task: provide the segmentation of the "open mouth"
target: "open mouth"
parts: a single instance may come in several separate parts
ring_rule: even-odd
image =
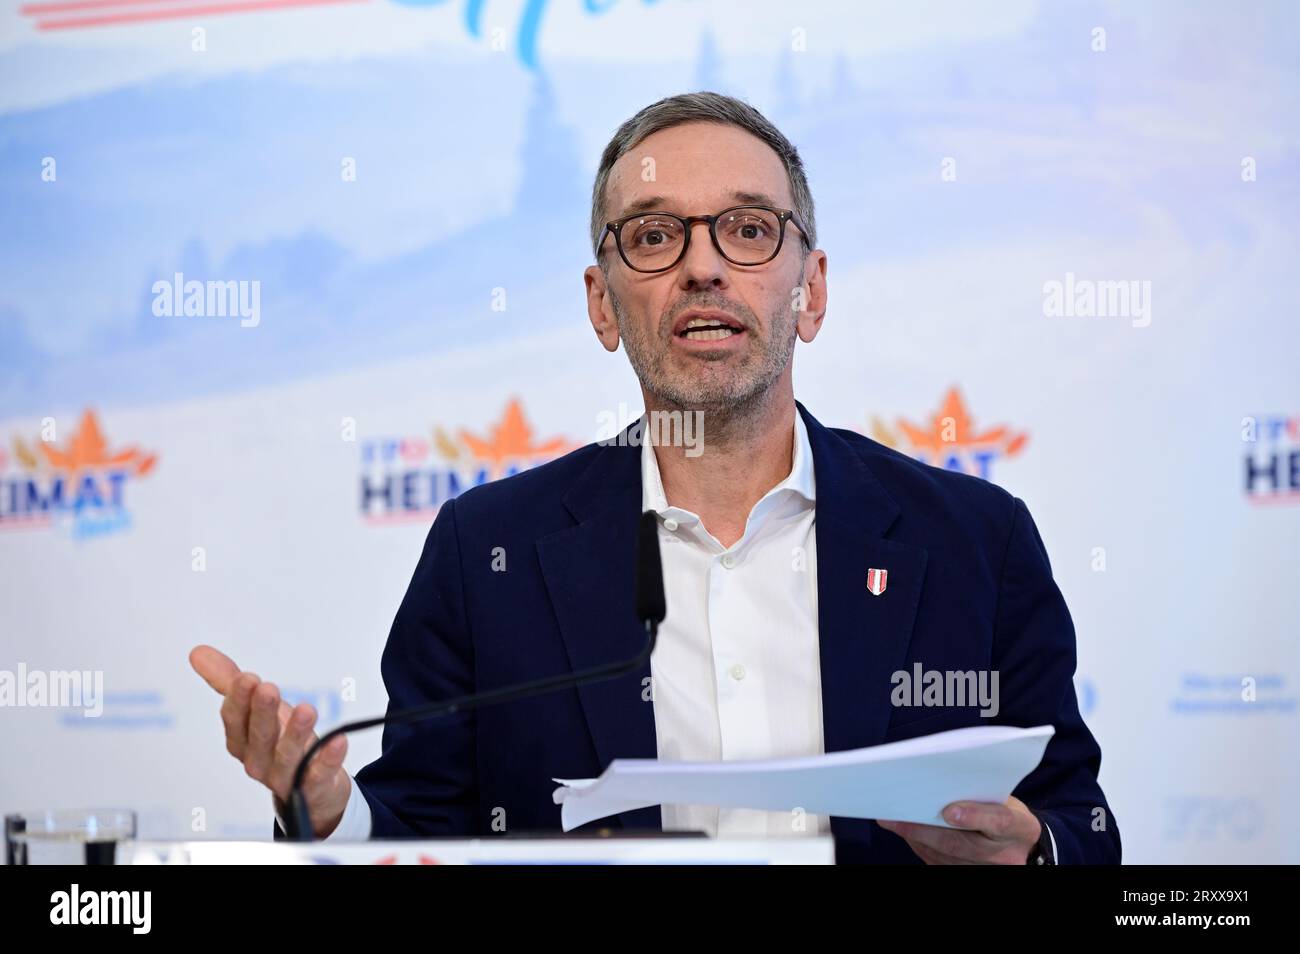
[[[691,318],[681,329],[676,332],[676,336],[685,340],[706,342],[724,340],[744,331],[743,325],[726,318],[709,316]]]

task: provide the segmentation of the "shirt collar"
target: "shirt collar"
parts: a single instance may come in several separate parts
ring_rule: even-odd
[[[766,493],[762,500],[787,491],[799,496],[809,503],[815,503],[815,484],[812,454],[806,426],[799,412],[796,408],[793,441],[792,468],[786,478]],[[642,511],[651,510],[661,514],[670,509],[662,486],[661,474],[654,449],[649,441],[643,441],[641,455]],[[649,433],[643,413],[641,434]]]

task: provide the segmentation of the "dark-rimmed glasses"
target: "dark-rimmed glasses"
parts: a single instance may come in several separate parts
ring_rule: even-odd
[[[607,223],[601,234],[597,249],[603,245],[606,233],[613,233],[621,259],[634,271],[650,273],[665,271],[677,265],[687,252],[694,223],[707,223],[713,244],[723,258],[734,264],[744,266],[762,265],[774,259],[782,248],[786,223],[791,221],[799,230],[803,244],[811,250],[803,224],[793,210],[783,210],[761,205],[741,205],[725,209],[713,215],[680,216],[672,213],[658,211],[637,213]]]

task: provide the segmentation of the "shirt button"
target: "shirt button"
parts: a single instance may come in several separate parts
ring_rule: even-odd
[[[745,677],[746,671],[744,666],[740,664],[736,664],[731,667],[730,673],[733,679],[740,682]]]
[[[735,557],[729,553],[723,555],[721,559],[721,563],[723,567],[729,569],[734,568],[736,562]]]
[[[664,520],[664,527],[670,532],[678,530],[679,523],[673,518],[669,517]]]

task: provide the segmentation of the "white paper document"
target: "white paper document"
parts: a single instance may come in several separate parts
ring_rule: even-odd
[[[1003,803],[1022,779],[1037,766],[1054,729],[1049,725],[1030,728],[999,726],[970,727],[888,744],[805,757],[717,762],[677,762],[648,759],[615,759],[598,779],[552,779],[559,784],[552,797],[560,807],[564,832],[609,815],[663,804],[699,805],[784,811],[800,808],[809,814],[906,821],[950,827],[939,814],[951,802],[964,800]]]

